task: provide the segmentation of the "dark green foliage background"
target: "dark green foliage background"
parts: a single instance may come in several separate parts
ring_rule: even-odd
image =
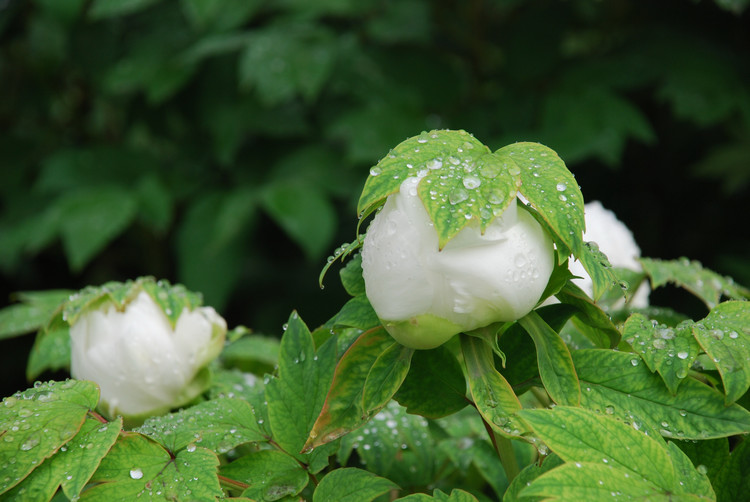
[[[320,293],[316,278],[328,252],[355,236],[357,200],[369,168],[403,139],[433,128],[465,129],[494,149],[516,141],[540,141],[557,151],[577,177],[586,200],[600,200],[630,226],[645,255],[663,258],[687,256],[744,284],[750,284],[750,236],[744,222],[750,196],[750,22],[746,1],[590,1],[264,0],[4,0],[0,4],[0,304],[9,304],[12,291],[78,287],[147,275],[184,283],[226,316],[231,327],[240,323],[274,336],[295,307],[312,327],[334,315],[346,297],[337,280]],[[21,379],[32,337],[2,341],[4,396],[27,386]],[[679,295],[680,310],[689,312],[693,301]]]

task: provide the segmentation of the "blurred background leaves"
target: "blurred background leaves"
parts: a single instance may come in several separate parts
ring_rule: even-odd
[[[433,128],[463,128],[494,149],[515,141],[539,141],[556,150],[577,176],[587,200],[600,199],[631,227],[646,256],[673,258],[684,255],[745,284],[750,283],[750,236],[743,221],[750,208],[750,18],[747,0],[667,0],[645,5],[636,1],[417,0],[0,0],[0,307],[10,302],[12,291],[78,287],[147,275],[184,283],[236,324],[275,334],[294,307],[314,326],[333,315],[346,297],[334,277],[324,293],[317,288],[317,275],[331,249],[355,237],[356,201],[369,168],[405,138]],[[28,349],[27,341],[9,340],[2,343],[19,366],[3,365],[4,380],[20,378]]]

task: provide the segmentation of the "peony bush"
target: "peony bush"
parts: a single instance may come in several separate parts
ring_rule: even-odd
[[[42,381],[3,399],[0,409],[0,495],[7,500],[170,501],[263,500],[267,501],[390,500],[419,501],[647,500],[742,501],[748,492],[750,355],[750,290],[690,260],[644,258],[628,229],[599,203],[585,203],[575,178],[555,151],[536,143],[515,143],[493,151],[466,131],[435,130],[402,141],[371,169],[358,204],[359,224],[356,239],[338,248],[325,264],[321,278],[341,260],[340,280],[351,297],[328,322],[310,329],[294,310],[277,338],[239,326],[227,330],[226,322],[193,291],[148,277],[79,290],[19,293],[19,303],[0,313],[0,335],[37,331],[27,370],[30,381],[53,372],[68,371],[72,378]],[[672,308],[649,304],[649,291],[667,285],[680,287],[703,303],[706,312],[694,318]]]

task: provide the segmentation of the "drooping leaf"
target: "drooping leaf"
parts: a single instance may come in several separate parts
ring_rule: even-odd
[[[497,155],[512,162],[520,172],[522,184],[519,190],[546,223],[552,231],[554,240],[562,251],[558,255],[558,262],[562,263],[572,253],[576,256],[582,256],[582,236],[584,229],[584,202],[578,183],[554,150],[537,143],[520,142],[508,145],[496,151]]]
[[[685,379],[675,395],[671,394],[659,375],[653,374],[637,355],[622,352],[594,349],[573,351],[573,359],[582,386],[582,407],[598,410],[631,424],[635,428],[649,431],[678,439],[708,439],[740,434],[750,430],[750,412],[735,404],[726,407],[722,394],[705,384],[691,378]]]
[[[640,355],[651,371],[657,371],[662,377],[667,387],[672,394],[676,394],[679,384],[686,378],[691,367],[701,349],[694,337],[691,328],[691,322],[681,324],[674,328],[652,322],[644,315],[636,313],[630,316],[623,327],[623,336],[626,342]]]
[[[217,475],[218,459],[214,453],[202,447],[188,448],[179,451],[174,456],[160,445],[144,436],[133,432],[122,434],[103,460],[91,479],[92,486],[82,492],[80,500],[88,502],[125,502],[144,498],[150,500],[175,500],[212,501],[223,495]]]
[[[536,349],[538,366],[543,385],[552,399],[558,404],[575,406],[580,404],[581,394],[580,386],[570,352],[558,333],[551,328],[535,311],[531,312],[517,321],[533,339]]]
[[[328,473],[321,481],[313,494],[313,502],[322,502],[334,500],[342,502],[369,502],[388,492],[399,488],[396,484],[387,479],[379,477],[370,472],[355,468],[339,468]]]
[[[221,475],[233,480],[242,482],[251,485],[241,494],[254,500],[273,501],[296,495],[308,485],[309,477],[306,471],[295,459],[280,451],[274,450],[261,450],[244,456],[226,465],[221,468]]]
[[[76,435],[83,424],[88,411],[95,408],[99,397],[98,388],[93,382],[69,380],[64,382],[52,382],[36,385],[32,388],[3,399],[0,409],[0,465],[5,466],[0,481],[0,494],[16,485],[47,458],[51,456]]]
[[[692,330],[695,337],[705,352],[709,355],[716,366],[722,378],[727,403],[732,403],[744,395],[750,387],[750,302],[742,301],[728,301],[718,305],[711,310],[707,317],[692,326]]]
[[[686,258],[681,258],[677,260],[663,260],[647,258],[639,258],[645,272],[649,275],[653,289],[668,283],[672,283],[689,291],[711,308],[718,304],[722,296],[735,300],[750,299],[750,290],[735,283],[733,279],[725,277],[705,268],[697,261],[691,261]]]
[[[441,248],[473,219],[483,232],[491,222],[513,203],[520,183],[518,167],[508,160],[491,153],[487,147],[466,132],[445,130],[426,132],[406,140],[398,145],[370,171],[358,204],[358,213],[366,215],[383,203],[387,196],[397,192],[403,181],[410,177],[421,177],[417,192],[435,226]]]
[[[136,431],[156,441],[174,453],[192,445],[207,448],[217,453],[224,453],[242,444],[252,442],[266,442],[269,438],[259,429],[258,418],[252,404],[240,399],[221,398],[203,402],[181,411],[167,415],[148,418]]]
[[[461,334],[461,349],[465,361],[470,394],[480,414],[493,430],[506,437],[517,437],[525,430],[525,426],[515,417],[515,413],[521,409],[520,402],[505,378],[495,369],[492,349],[486,342],[478,338]]]
[[[290,316],[281,342],[278,375],[266,384],[266,397],[268,404],[268,414],[274,441],[288,453],[301,461],[309,463],[314,472],[327,465],[327,456],[332,453],[331,448],[324,448],[319,451],[300,453],[306,445],[306,441],[326,400],[326,395],[334,375],[336,355],[335,339],[330,339],[316,351],[310,331],[295,311]]]
[[[431,350],[415,351],[412,358],[408,374],[394,397],[408,412],[430,418],[438,418],[450,415],[465,407],[469,402],[466,397],[466,383],[463,373],[455,355],[443,346]]]
[[[366,423],[372,417],[365,412],[363,400],[363,393],[371,369],[380,355],[394,344],[393,338],[382,328],[376,328],[362,334],[347,350],[337,364],[331,385],[325,398],[325,404],[310,430],[309,436],[303,450],[308,451],[334,440]]]

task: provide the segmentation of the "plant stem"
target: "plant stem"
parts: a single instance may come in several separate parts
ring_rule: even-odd
[[[492,443],[494,448],[497,453],[506,474],[507,479],[509,483],[519,474],[520,470],[512,445],[512,441],[509,439],[496,433],[489,424],[483,419],[483,423]]]

